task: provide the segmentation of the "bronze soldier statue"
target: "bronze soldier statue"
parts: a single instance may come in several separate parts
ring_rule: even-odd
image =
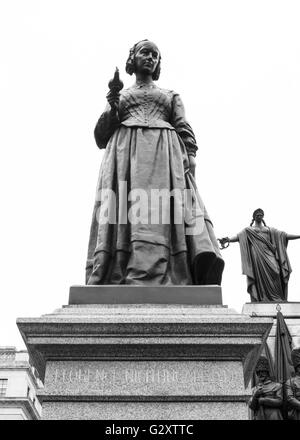
[[[254,413],[253,420],[281,420],[283,419],[281,411],[283,401],[282,394],[282,385],[271,380],[270,375],[270,367],[267,358],[261,356],[258,361],[255,371],[259,381],[257,385],[253,388],[251,397],[248,404],[250,408]]]
[[[285,384],[286,390],[286,396],[288,407],[288,418],[292,420],[300,420],[300,348],[294,348],[291,353],[292,362],[295,370],[295,376],[290,378]]]

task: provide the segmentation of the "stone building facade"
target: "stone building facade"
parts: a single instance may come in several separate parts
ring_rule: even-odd
[[[27,350],[19,351],[14,347],[0,347],[0,420],[36,420],[41,418],[41,406],[36,394],[38,390],[42,388],[42,382],[39,380],[37,372],[34,367],[30,364]]]

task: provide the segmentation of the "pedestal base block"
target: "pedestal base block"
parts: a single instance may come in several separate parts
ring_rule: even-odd
[[[46,402],[43,404],[44,420],[248,420],[248,410],[245,402],[160,402],[82,402],[59,402]]]
[[[269,318],[255,318],[240,314],[219,304],[179,303],[178,291],[173,295],[173,304],[155,303],[155,299],[167,292],[170,302],[173,292],[160,286],[152,299],[150,290],[144,292],[146,304],[140,303],[121,303],[108,304],[106,299],[97,304],[81,304],[65,306],[48,315],[37,318],[18,319],[18,324],[34,365],[44,379],[45,390],[39,396],[43,407],[42,418],[47,419],[184,419],[188,420],[223,419],[248,419],[247,403],[250,393],[248,385],[256,360],[260,353],[262,343],[268,335],[273,320]],[[98,285],[97,297],[101,296],[101,289]],[[102,299],[107,295],[103,290]],[[205,286],[207,294],[210,286]],[[138,295],[143,295],[141,287]],[[134,289],[133,296],[138,293]]]

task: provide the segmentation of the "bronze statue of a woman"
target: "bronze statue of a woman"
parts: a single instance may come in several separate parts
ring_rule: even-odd
[[[289,240],[299,239],[300,235],[292,235],[267,226],[264,220],[264,210],[258,209],[253,212],[252,222],[249,227],[245,228],[238,234],[231,238],[226,237],[219,240],[223,247],[232,242],[239,242],[241,254],[242,266],[243,274],[247,276],[247,290],[251,298],[251,302],[278,302],[287,301],[289,276],[292,270],[290,264],[287,253],[287,245]]]
[[[194,133],[185,118],[183,105],[179,95],[173,91],[159,88],[154,82],[160,77],[161,55],[156,45],[148,40],[143,40],[134,45],[130,51],[126,66],[126,73],[136,75],[136,82],[126,90],[110,92],[107,96],[108,103],[95,128],[95,137],[98,147],[105,150],[100,172],[91,229],[86,270],[86,283],[90,285],[110,284],[160,285],[220,284],[224,265],[212,225],[196,187],[194,178],[195,158],[197,147]],[[191,196],[188,211],[193,218],[200,221],[200,226],[191,233],[189,220],[180,216],[185,209],[182,196],[187,191]],[[152,200],[158,193],[162,196],[159,203]]]

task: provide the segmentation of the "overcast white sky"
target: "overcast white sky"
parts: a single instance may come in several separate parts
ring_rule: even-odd
[[[234,235],[250,223],[253,210],[259,207],[264,209],[267,224],[290,233],[300,233],[299,181],[300,107],[300,2],[287,0],[206,0],[169,0],[145,2],[138,0],[0,0],[0,71],[1,219],[0,236],[1,258],[0,345],[24,346],[15,323],[17,317],[38,317],[68,303],[69,285],[84,284],[84,272],[90,224],[99,169],[103,153],[97,148],[93,138],[94,126],[106,103],[107,84],[117,65],[126,87],[134,81],[124,71],[129,49],[135,42],[147,38],[156,42],[162,53],[162,73],[158,85],[180,92],[185,105],[187,117],[195,132],[199,146],[196,175],[199,191],[214,223],[216,236]],[[244,303],[250,301],[241,269],[239,244],[232,244],[223,253],[226,265],[223,280],[223,303],[240,312]],[[300,240],[290,242],[288,251],[293,270],[289,287],[289,301],[300,301]]]

